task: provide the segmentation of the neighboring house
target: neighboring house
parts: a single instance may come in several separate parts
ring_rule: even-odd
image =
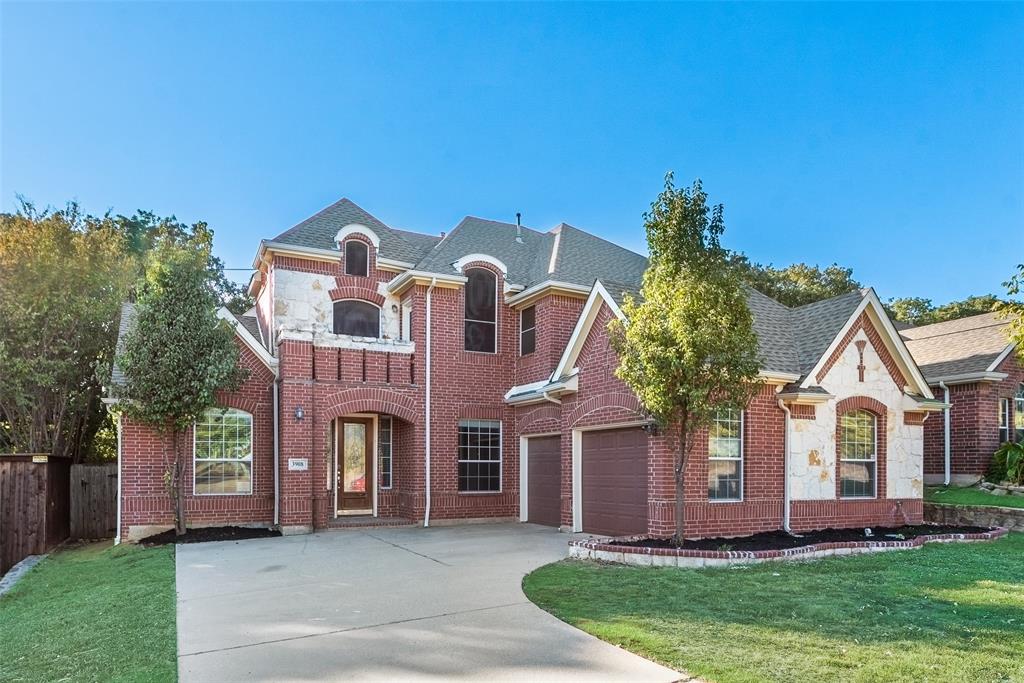
[[[929,421],[925,430],[925,474],[927,483],[974,483],[986,472],[994,452],[1001,444],[1009,441],[1024,442],[1024,358],[1009,340],[1007,333],[1008,322],[1000,319],[993,312],[955,320],[902,330],[901,334],[935,394],[951,405],[942,418]]]
[[[259,246],[251,288],[258,304],[247,316],[220,315],[235,325],[243,363],[253,372],[241,390],[219,396],[226,413],[213,412],[195,428],[187,508],[190,524],[277,524],[286,532],[304,532],[344,522],[349,515],[369,515],[433,524],[470,519],[515,519],[599,534],[672,533],[673,519],[672,441],[657,431],[631,391],[613,375],[617,362],[606,330],[625,293],[638,291],[647,259],[564,223],[546,232],[468,216],[441,238],[394,229],[344,199]],[[688,536],[737,535],[767,530],[914,523],[922,520],[923,423],[941,408],[871,289],[792,309],[750,289],[749,302],[758,335],[764,385],[744,411],[722,411],[709,434],[702,435],[688,468],[686,526]],[[131,540],[171,525],[171,507],[163,487],[163,447],[149,429],[121,420],[121,536]]]

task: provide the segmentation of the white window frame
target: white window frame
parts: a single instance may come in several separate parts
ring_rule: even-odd
[[[344,275],[354,277],[370,277],[370,255],[371,245],[359,239],[346,239],[342,244],[342,250],[344,265]],[[353,242],[362,245],[366,250],[366,273],[362,275],[351,273],[349,271],[349,262],[347,250],[348,245]]]
[[[1021,382],[1019,385],[1013,401],[1014,415],[1012,423],[1013,438],[1020,442],[1024,442],[1024,437],[1017,432],[1024,429],[1024,382]]]
[[[839,427],[840,435],[842,431],[841,421],[843,417],[857,413],[863,413],[868,415],[872,418],[873,424],[874,445],[872,458],[844,458],[841,438],[837,439],[836,444],[839,469],[837,473],[838,485],[838,498],[844,500],[870,500],[878,498],[878,481],[879,477],[878,466],[879,420],[879,416],[868,410],[860,409],[846,411],[836,419],[840,421]],[[874,469],[872,480],[873,491],[871,496],[852,496],[842,495],[842,466],[843,462],[858,463],[874,463]]]
[[[474,270],[480,270],[486,272],[494,278],[494,292],[495,304],[494,309],[495,313],[493,321],[489,321],[473,319],[466,317],[465,304],[465,300],[463,307],[463,346],[462,348],[464,352],[497,355],[500,348],[499,327],[500,307],[500,300],[498,295],[499,289],[499,276],[489,269],[477,266],[466,270],[462,273],[468,277],[468,272]],[[465,322],[475,322],[494,325],[494,351],[479,351],[466,349],[466,341]],[[464,298],[468,296],[468,281],[463,288],[463,294]]]
[[[534,349],[529,353],[532,354],[536,352],[537,337],[536,339],[537,332],[536,307],[534,303],[525,307],[519,311],[519,356],[524,358],[522,341],[525,331],[534,330]],[[534,327],[524,329],[523,324],[523,313],[528,309],[533,309],[534,313]]]
[[[357,339],[381,339],[382,328],[383,324],[383,311],[382,307],[371,301],[355,298],[346,298],[337,300],[332,302],[332,309],[331,332],[337,336],[347,337]],[[378,309],[378,328],[376,337],[369,337],[361,335],[355,335],[338,332],[339,333],[333,333],[337,305],[347,301],[352,301],[369,305]]]
[[[256,449],[256,435],[254,426],[254,415],[244,410],[232,408],[212,408],[205,413],[216,413],[224,415],[230,412],[247,416],[249,420],[250,436],[250,449],[248,457],[243,459],[235,458],[207,458],[201,459],[197,458],[197,423],[193,423],[192,475],[193,483],[193,496],[253,496],[256,486],[256,470],[253,456]],[[205,462],[249,462],[250,478],[250,492],[200,493],[196,491],[196,463],[199,459]]]
[[[463,463],[496,462],[492,460],[487,461],[477,460],[462,460],[460,446],[456,444],[457,452],[456,489],[458,495],[495,495],[503,492],[503,423],[501,420],[468,418],[459,418],[457,426],[457,433],[462,427],[464,422],[486,422],[497,423],[499,432],[498,459],[497,461],[499,469],[498,476],[499,486],[499,490],[479,491],[463,491],[458,489],[458,466]]]
[[[1011,436],[1011,398],[999,398],[998,435],[998,442],[1000,445],[1009,441]]]
[[[745,410],[739,410],[739,457],[733,457],[711,456],[711,436],[709,430],[708,439],[708,461],[720,461],[739,462],[739,492],[740,494],[738,498],[711,498],[709,492],[708,499],[709,503],[732,503],[743,502],[744,498],[745,471]],[[713,421],[719,421],[717,413]],[[724,409],[732,411],[733,409]]]
[[[381,490],[390,490],[393,488],[394,468],[394,421],[392,416],[388,415],[381,415],[377,422],[377,438],[378,460],[377,466],[379,470],[377,475],[378,485]],[[388,438],[387,443],[389,451],[387,474],[388,472],[388,485],[386,486],[380,484],[381,475],[385,472],[381,462],[380,449],[384,444],[384,440],[381,436],[381,432],[386,420],[388,428]]]

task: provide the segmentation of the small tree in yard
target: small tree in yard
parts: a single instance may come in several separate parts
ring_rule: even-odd
[[[743,277],[719,242],[724,229],[722,205],[710,208],[699,180],[690,188],[676,190],[670,173],[662,192],[644,217],[650,256],[649,267],[643,278],[640,302],[627,295],[623,309],[627,321],[612,321],[612,341],[621,361],[615,373],[635,392],[643,406],[671,439],[678,440],[674,462],[676,531],[673,541],[681,547],[684,537],[684,486],[687,463],[700,430],[710,425],[718,409],[729,407],[742,409],[757,390],[759,366],[756,355],[757,341],[746,300]]]
[[[215,391],[236,389],[245,377],[245,371],[238,366],[239,354],[232,329],[215,315],[219,300],[215,290],[206,247],[191,248],[165,243],[154,250],[136,307],[135,325],[126,336],[119,362],[127,381],[119,394],[126,416],[157,429],[164,443],[165,463],[165,481],[174,511],[176,534],[184,534],[186,527],[183,477],[186,470],[180,440],[181,435],[206,411],[215,406]]]

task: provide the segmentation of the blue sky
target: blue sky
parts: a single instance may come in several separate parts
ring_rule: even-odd
[[[642,217],[670,168],[681,183],[700,177],[714,200],[725,203],[728,245],[762,262],[842,263],[884,297],[919,295],[941,302],[975,293],[996,292],[1024,253],[1024,5],[517,4],[26,4],[2,3],[1,208],[11,210],[18,192],[45,206],[76,198],[89,212],[151,210],[213,225],[219,253],[231,267],[249,267],[259,239],[271,237],[344,195],[391,225],[438,234],[468,214],[509,221],[521,210],[526,225],[544,230],[563,220],[643,252]]]

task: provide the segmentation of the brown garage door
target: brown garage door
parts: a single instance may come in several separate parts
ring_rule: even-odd
[[[583,531],[596,534],[623,535],[647,533],[647,434],[640,428],[621,429],[584,432],[582,440],[582,501]]]
[[[528,460],[527,471],[528,487],[527,514],[529,522],[557,527],[560,523],[561,470],[560,463],[560,436],[528,438]]]

